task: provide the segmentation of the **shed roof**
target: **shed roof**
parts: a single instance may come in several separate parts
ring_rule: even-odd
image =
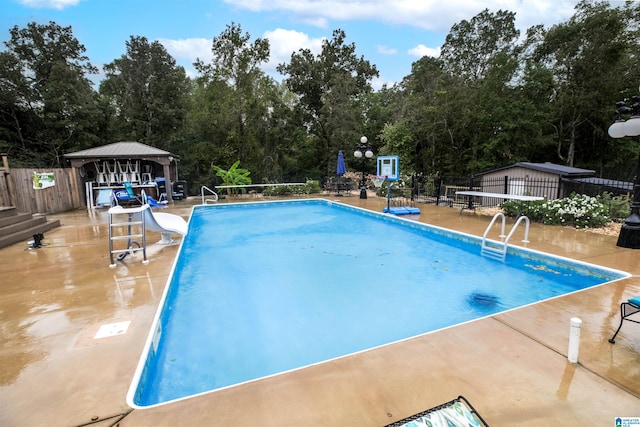
[[[522,168],[544,172],[564,177],[586,177],[595,175],[595,171],[593,170],[584,169],[561,165],[548,162],[542,163],[519,162],[505,167],[494,169],[480,173],[479,175],[483,175],[488,173],[515,168]]]
[[[621,189],[632,192],[633,190],[634,183],[632,182],[594,177],[578,178],[574,181],[597,185],[604,186]]]
[[[178,157],[170,152],[137,142],[117,142],[97,147],[66,154],[63,156],[70,159],[75,158],[126,158],[152,156],[171,156]]]

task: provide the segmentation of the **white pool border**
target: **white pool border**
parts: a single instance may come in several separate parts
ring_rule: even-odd
[[[508,253],[531,254],[538,258],[560,261],[566,263],[580,266],[590,270],[597,270],[621,276],[620,278],[589,287],[531,303],[466,321],[381,345],[303,366],[226,386],[217,388],[154,404],[141,406],[135,403],[135,399],[142,375],[147,364],[150,359],[149,354],[157,350],[158,343],[162,335],[161,317],[164,310],[171,281],[183,248],[184,236],[175,257],[147,338],[126,396],[126,404],[133,409],[151,409],[254,382],[281,375],[381,348],[480,320],[547,301],[606,285],[631,277],[631,274],[623,271],[526,248],[509,246]],[[372,216],[384,218],[417,228],[435,231],[439,234],[448,236],[480,245],[482,238],[473,235],[388,214],[384,214],[335,201],[319,198],[310,199],[266,201],[197,205],[193,205],[189,219],[189,226],[195,209],[220,209],[263,204],[292,204],[321,202],[330,206],[335,205]]]

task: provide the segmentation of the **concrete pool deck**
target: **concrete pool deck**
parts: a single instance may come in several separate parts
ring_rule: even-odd
[[[464,394],[491,426],[613,425],[616,417],[640,417],[640,325],[625,322],[614,346],[607,342],[620,322],[619,303],[640,293],[640,251],[615,247],[617,236],[605,236],[572,229],[531,224],[528,248],[630,272],[634,277],[468,323],[367,352],[155,408],[133,411],[120,421],[119,426],[381,426]],[[140,253],[109,269],[107,211],[79,211],[49,216],[61,220],[61,227],[45,233],[44,248],[27,251],[27,242],[0,249],[0,426],[76,426],[96,421],[95,426],[108,426],[117,419],[107,417],[128,412],[125,397],[179,246],[148,246],[149,265],[142,265]],[[419,205],[423,222],[481,236],[491,219],[446,207]],[[578,365],[566,362],[570,320],[574,316],[583,321]],[[102,325],[131,321],[125,334],[93,339]],[[381,212],[386,200],[377,198],[361,200],[354,196],[337,200]],[[189,217],[191,202],[177,202],[165,211]],[[223,260],[212,260],[212,274],[224,265]],[[149,233],[149,243],[161,239],[158,233]],[[511,242],[521,246],[519,230]]]

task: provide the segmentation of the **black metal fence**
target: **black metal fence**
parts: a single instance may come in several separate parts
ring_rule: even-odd
[[[632,197],[633,184],[629,182],[610,180],[598,178],[587,178],[573,179],[563,178],[551,179],[517,178],[508,177],[490,178],[481,176],[473,177],[431,176],[413,175],[410,182],[405,183],[406,187],[412,188],[412,200],[416,202],[452,206],[467,206],[469,197],[457,194],[457,192],[470,190],[490,193],[509,194],[544,197],[551,200],[567,197],[572,193],[585,194],[591,196],[596,196],[606,192],[616,196]],[[482,197],[482,205],[488,207],[497,206],[504,201],[498,198],[490,198]]]

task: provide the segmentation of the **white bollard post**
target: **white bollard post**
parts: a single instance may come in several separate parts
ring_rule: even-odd
[[[580,340],[580,336],[582,321],[578,318],[571,318],[570,323],[570,331],[568,353],[568,361],[571,363],[578,363],[578,357]]]

